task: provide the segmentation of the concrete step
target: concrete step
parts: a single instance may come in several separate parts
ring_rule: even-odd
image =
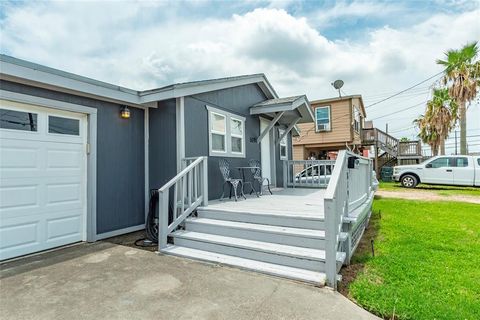
[[[325,274],[323,273],[285,266],[263,262],[217,253],[172,245],[161,251],[162,253],[204,261],[222,264],[262,273],[301,281],[310,283],[321,286],[325,285]]]
[[[319,230],[287,227],[234,221],[203,218],[190,218],[186,220],[186,230],[202,233],[260,241],[308,248],[321,249],[325,249],[325,231]]]
[[[237,257],[264,262],[319,272],[323,272],[325,267],[325,252],[324,250],[293,246],[238,238],[190,231],[177,231],[172,234],[175,245]],[[337,256],[338,263],[343,263],[342,253]]]
[[[281,226],[294,228],[298,228],[322,230],[324,229],[324,220],[322,216],[318,217],[307,216],[303,216],[295,214],[281,214],[283,215],[275,214],[270,214],[246,212],[230,211],[222,209],[216,209],[209,207],[200,207],[196,209],[198,217],[211,219],[232,221],[277,226]]]

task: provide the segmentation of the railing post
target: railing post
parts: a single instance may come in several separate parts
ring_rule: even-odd
[[[287,181],[288,177],[287,172],[288,164],[288,160],[283,160],[283,187],[286,188],[287,188]]]
[[[337,234],[336,229],[337,229],[335,216],[336,214],[336,207],[333,199],[324,199],[325,208],[324,212],[325,214],[324,218],[325,222],[325,269],[326,279],[327,285],[331,287],[336,290],[337,286],[336,275],[337,274],[336,267],[336,260]]]
[[[203,197],[202,204],[204,206],[208,206],[208,157],[203,157],[202,166],[202,171],[201,169],[202,175],[202,193]]]
[[[159,212],[159,221],[158,250],[160,251],[167,247],[168,227],[168,215],[169,217],[168,208],[168,203],[169,189],[163,191],[159,191],[159,204],[158,208]]]

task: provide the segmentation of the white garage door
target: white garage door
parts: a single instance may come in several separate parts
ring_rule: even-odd
[[[0,100],[0,260],[6,259],[84,240],[86,232],[86,115]]]

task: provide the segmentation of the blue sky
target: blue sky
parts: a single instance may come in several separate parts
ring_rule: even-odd
[[[0,1],[0,52],[16,57],[135,89],[148,89],[177,82],[261,72],[265,73],[276,89],[283,96],[305,94],[313,100],[337,95],[329,83],[337,79],[345,80],[344,93],[349,94],[362,94],[367,105],[438,73],[442,69],[434,63],[447,50],[480,39],[480,1],[204,1],[191,1],[61,1],[53,2],[31,1]],[[379,127],[384,129],[386,122],[395,135],[414,138],[416,133],[410,122],[423,111],[423,103],[428,99],[434,79],[399,97],[369,108],[366,115]],[[480,107],[470,107],[467,116],[470,135],[480,135]],[[478,144],[474,150],[480,150],[480,138],[472,137],[472,144]]]

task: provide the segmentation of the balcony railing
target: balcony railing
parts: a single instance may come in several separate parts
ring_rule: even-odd
[[[285,160],[283,162],[284,170],[283,168],[284,178],[283,177],[284,187],[294,187],[326,188],[330,180],[330,177],[335,164],[335,160]]]

